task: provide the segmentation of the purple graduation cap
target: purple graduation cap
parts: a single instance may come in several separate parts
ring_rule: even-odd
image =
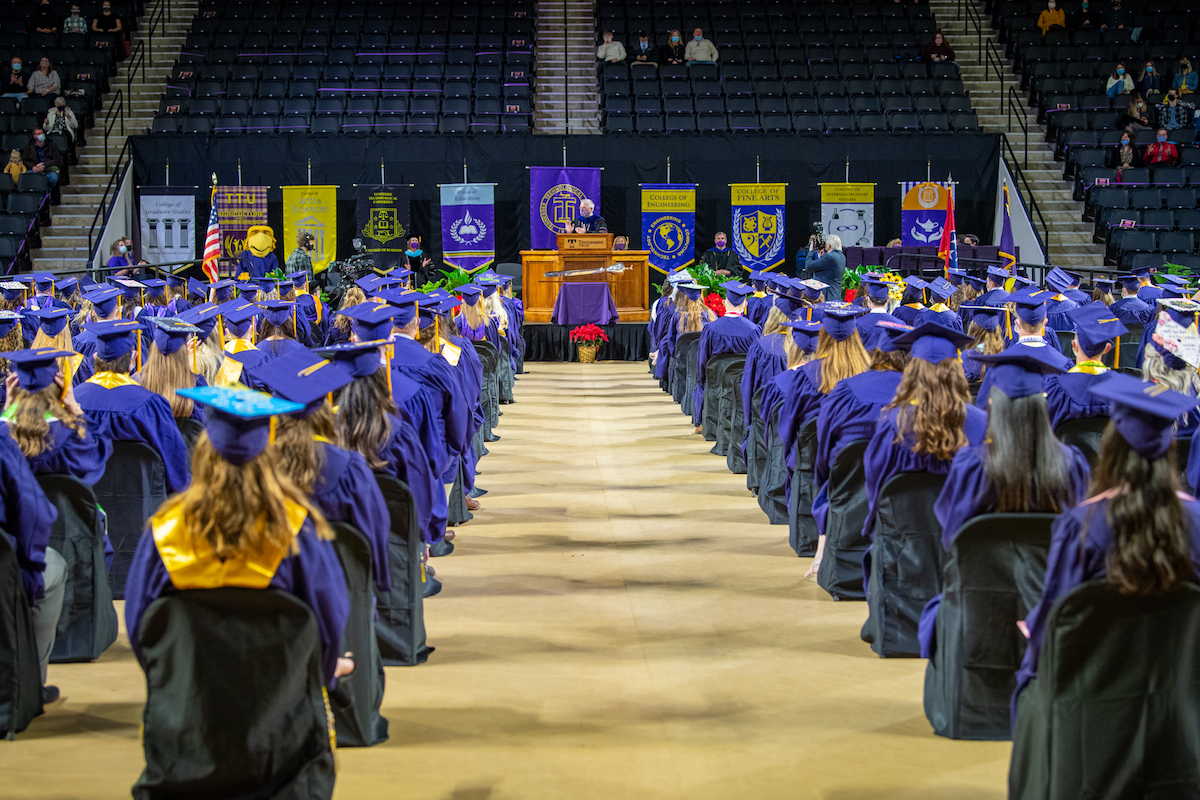
[[[153,341],[158,350],[168,356],[182,348],[190,336],[202,333],[200,328],[176,318],[163,317],[161,318],[151,318]]]
[[[973,338],[936,322],[926,321],[912,330],[897,337],[895,345],[909,347],[911,356],[936,365],[945,359],[958,357],[961,349],[968,346],[973,342]]]
[[[398,311],[396,307],[386,302],[367,301],[342,310],[338,313],[351,319],[353,332],[360,340],[371,341],[389,338],[395,325],[395,321]]]
[[[296,416],[305,417],[310,416],[322,407],[328,395],[352,382],[356,377],[345,364],[318,355],[306,350],[297,350],[278,358],[265,361],[251,370],[252,378],[269,389],[275,395],[303,406],[300,410],[291,413]]]
[[[181,312],[178,316],[178,320],[200,328],[199,339],[207,340],[216,324],[216,320],[220,313],[219,306],[214,303],[203,303]]]
[[[731,305],[736,307],[744,304],[749,296],[754,293],[754,288],[738,283],[733,283],[733,285],[721,284],[726,290],[726,295]]]
[[[1162,385],[1143,382],[1125,374],[1110,372],[1091,385],[1090,390],[1093,394],[1110,402],[1110,419],[1117,431],[1133,450],[1148,459],[1158,459],[1165,455],[1175,437],[1175,421],[1200,405],[1200,399],[1172,391]]]
[[[144,327],[142,323],[134,320],[97,321],[85,326],[85,330],[94,334],[96,338],[94,357],[102,361],[110,362],[115,361],[130,352],[138,343],[138,334]]]
[[[296,303],[292,301],[272,300],[267,300],[257,303],[262,312],[266,322],[274,326],[281,327],[289,321],[294,321],[295,315]]]
[[[53,384],[59,371],[58,358],[75,355],[72,351],[53,348],[38,348],[4,352],[4,358],[12,362],[18,377],[20,387],[31,393],[37,393]]]
[[[818,344],[819,333],[822,329],[822,324],[818,321],[785,321],[783,325],[792,329],[793,340],[803,353],[814,353]]]
[[[110,316],[114,313],[123,294],[120,288],[112,286],[104,286],[84,294],[83,298],[91,303],[96,314],[102,318]]]
[[[311,352],[344,365],[354,378],[367,377],[376,373],[381,367],[381,357],[380,348],[388,343],[384,340],[361,342],[348,342],[315,349]]]
[[[55,307],[26,311],[27,314],[36,318],[40,328],[46,335],[52,337],[56,336],[67,326],[72,312],[71,308]]]
[[[989,366],[988,375],[992,381],[992,385],[1010,398],[1015,399],[1043,393],[1044,389],[1043,375],[1064,373],[1062,355],[1046,345],[1016,344],[996,354],[989,355],[975,354],[974,359]]]
[[[257,305],[247,300],[235,299],[222,304],[218,309],[226,324],[226,328],[236,337],[241,338],[247,334],[254,319],[261,311]]]
[[[244,465],[258,456],[270,442],[270,419],[275,415],[292,413],[303,408],[300,404],[272,397],[264,393],[220,387],[207,386],[189,389],[178,389],[177,394],[190,398],[207,408],[206,425],[209,440],[216,451],[224,460],[235,465]]]
[[[875,303],[884,303],[888,301],[891,286],[888,282],[873,278],[868,278],[864,277],[860,283],[865,288],[867,296]]]
[[[862,307],[845,304],[836,304],[826,303],[818,307],[825,313],[820,323],[828,334],[836,341],[841,342],[851,337],[857,331],[856,318],[868,311]]]
[[[994,331],[999,325],[1001,316],[1005,313],[1005,308],[998,306],[960,305],[960,311],[965,310],[971,313],[971,322],[977,324],[985,331]]]
[[[1068,318],[1074,323],[1076,336],[1080,348],[1089,357],[1099,356],[1104,350],[1106,344],[1129,332],[1127,328],[1104,303],[1097,301],[1066,311]]]

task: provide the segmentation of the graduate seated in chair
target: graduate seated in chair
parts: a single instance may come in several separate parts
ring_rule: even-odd
[[[932,302],[930,307],[917,311],[915,325],[927,321],[936,322],[954,330],[961,332],[963,327],[961,318],[958,313],[947,304],[957,291],[950,282],[939,276],[935,280],[928,283],[928,292]]]
[[[203,411],[199,406],[183,396],[177,394],[177,390],[207,385],[206,379],[195,371],[198,367],[194,349],[188,346],[192,337],[202,332],[199,327],[169,318],[151,318],[149,326],[152,334],[148,358],[135,377],[142,386],[164,398],[170,405],[175,419],[192,419],[204,423]]]
[[[721,285],[726,290],[724,315],[702,330],[697,350],[697,382],[693,390],[693,422],[699,434],[703,418],[704,388],[707,380],[706,365],[711,358],[726,353],[746,353],[761,334],[760,327],[745,317],[747,299],[752,292],[752,288],[736,282],[727,282]]]
[[[983,443],[961,448],[952,460],[947,478],[934,508],[942,531],[941,544],[949,552],[959,531],[968,520],[986,513],[1058,513],[1073,506],[1086,495],[1090,473],[1087,461],[1077,448],[1059,442],[1053,432],[1043,391],[1043,378],[1063,375],[1057,354],[1045,348],[1010,348],[998,354],[979,357],[994,377],[988,401],[987,438]],[[923,657],[928,659],[940,595],[936,596],[922,610],[919,635]]]
[[[146,534],[141,537],[126,583],[126,622],[133,651],[141,658],[139,640],[141,617],[154,599],[174,592],[230,586],[263,589],[270,587],[293,594],[309,606],[318,621],[322,654],[322,674],[327,687],[336,687],[337,679],[354,671],[352,657],[338,653],[338,644],[350,610],[345,580],[331,542],[334,533],[314,503],[281,470],[275,453],[268,448],[272,416],[299,410],[302,406],[244,390],[204,387],[181,392],[206,406],[208,432],[197,444],[192,483],[185,491],[170,498],[149,521]]]
[[[1188,396],[1200,396],[1200,376],[1196,368],[1177,356],[1165,339],[1162,343],[1150,337],[1142,365],[1143,380]],[[1176,420],[1176,435],[1180,437],[1192,436],[1200,425],[1200,413],[1188,413]],[[1197,331],[1194,314],[1167,308],[1166,312],[1172,320],[1186,331],[1185,336],[1196,335]],[[1143,345],[1148,341],[1144,336]]]
[[[75,389],[75,397],[91,428],[106,440],[143,442],[162,457],[168,490],[177,493],[187,487],[190,478],[187,446],[175,423],[172,407],[164,397],[139,384],[129,375],[134,367],[135,351],[139,346],[141,323],[125,320],[92,323],[89,328],[96,340],[93,358],[97,372],[89,380]]]
[[[1076,335],[1072,345],[1075,363],[1066,374],[1047,374],[1044,381],[1047,407],[1052,429],[1067,420],[1108,415],[1108,402],[1090,392],[1091,387],[1110,371],[1100,360],[1129,329],[1101,302],[1093,302],[1070,310],[1067,314],[1074,327]]]
[[[108,438],[91,431],[83,410],[75,399],[74,390],[64,377],[60,364],[72,352],[52,349],[30,349],[11,352],[5,356],[15,367],[6,380],[6,407],[0,418],[0,425],[17,444],[25,455],[34,474],[61,474],[71,476],[89,485],[95,484],[103,475],[113,448]]]
[[[1072,330],[1072,323],[1068,315],[1071,310],[1079,307],[1080,303],[1067,295],[1071,290],[1074,279],[1064,271],[1055,266],[1047,275],[1045,279],[1045,289],[1052,293],[1047,303],[1047,325],[1050,330]]]
[[[1005,348],[1004,330],[1002,325],[1005,311],[1002,307],[975,305],[960,306],[960,314],[965,314],[969,320],[966,333],[974,340],[961,354],[963,370],[969,383],[980,382],[985,371],[984,363],[977,360],[977,356],[997,354]]]
[[[1049,360],[1053,361],[1057,357],[1058,366],[1064,371],[1070,368],[1072,362],[1059,352],[1058,338],[1056,333],[1046,331],[1046,314],[1048,293],[1028,286],[1008,296],[1006,306],[1012,306],[1012,326],[1015,339],[1005,348],[1044,348],[1050,351]],[[980,408],[986,408],[991,385],[989,375],[985,372],[974,404]]]
[[[180,314],[179,321],[185,324],[195,326],[200,332],[187,340],[185,348],[188,352],[187,358],[192,367],[192,371],[197,377],[197,385],[212,385],[224,360],[224,350],[223,331],[219,324],[220,313],[218,304],[210,302],[201,302]]]
[[[294,301],[264,300],[257,304],[262,311],[258,323],[260,327],[257,333],[257,349],[265,353],[271,358],[278,358],[304,349],[304,345],[299,339],[299,318],[297,314],[297,305]]]

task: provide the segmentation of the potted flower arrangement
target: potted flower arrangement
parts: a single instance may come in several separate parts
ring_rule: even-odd
[[[596,353],[601,343],[609,341],[608,336],[602,328],[594,324],[577,326],[569,332],[569,339],[576,344],[578,348],[580,363],[596,363]]]
[[[725,305],[723,296],[714,291],[706,294],[703,299],[705,306],[714,312],[717,317],[722,317],[725,313]]]

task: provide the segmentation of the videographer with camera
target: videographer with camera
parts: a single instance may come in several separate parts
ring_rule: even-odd
[[[302,271],[312,273],[312,257],[315,247],[315,240],[311,233],[302,230],[297,233],[296,249],[288,256],[286,263],[286,272],[291,273]]]
[[[841,288],[846,264],[840,237],[833,235],[824,236],[822,244],[823,226],[817,222],[814,226],[816,232],[809,238],[808,249],[797,253],[796,274],[802,279],[814,279],[829,285],[824,291],[824,300],[829,301],[841,301],[843,296]]]

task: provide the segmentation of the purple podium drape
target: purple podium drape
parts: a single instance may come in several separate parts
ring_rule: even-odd
[[[605,325],[620,320],[608,283],[604,282],[567,282],[561,284],[551,319],[552,323],[563,325],[577,325],[590,324]]]

